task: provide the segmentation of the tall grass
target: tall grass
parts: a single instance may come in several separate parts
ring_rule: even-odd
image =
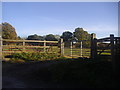
[[[59,58],[61,56],[57,53],[46,53],[42,52],[44,53],[36,52],[32,53],[34,52],[30,53],[29,51],[28,53],[24,52],[20,53],[16,53],[12,54],[10,61],[15,62],[19,61],[18,62],[20,61],[23,62],[38,61],[51,60]]]

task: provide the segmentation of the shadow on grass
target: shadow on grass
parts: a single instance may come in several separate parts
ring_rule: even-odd
[[[3,62],[3,76],[13,77],[21,79],[28,87],[34,87],[32,88],[39,87],[37,88],[41,87],[46,88],[46,87],[51,88],[49,87],[62,88],[77,88],[105,88],[105,87],[109,88],[116,87],[116,85],[114,82],[114,80],[112,70],[112,66],[111,62],[107,61],[98,60],[94,60],[87,58],[79,58],[75,59],[59,58],[61,59],[50,60],[33,62],[21,63],[15,63],[7,62]]]

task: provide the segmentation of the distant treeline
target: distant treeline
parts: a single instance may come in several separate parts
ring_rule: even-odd
[[[84,47],[89,47],[90,45],[90,41],[89,43],[90,39],[90,34],[82,28],[75,28],[74,32],[66,31],[61,34],[63,35],[56,35],[50,34],[43,36],[35,34],[31,35],[28,35],[28,37],[24,38],[17,35],[15,28],[10,24],[6,22],[5,22],[0,25],[1,27],[2,25],[2,38],[5,39],[12,39],[17,40],[21,39],[32,40],[42,40],[53,41],[57,41],[61,38],[63,38],[63,42],[64,40],[66,47],[68,43],[69,42],[75,40],[87,40],[87,41],[83,43]],[[78,46],[79,47],[80,46],[80,42],[77,42],[76,44],[76,48]]]

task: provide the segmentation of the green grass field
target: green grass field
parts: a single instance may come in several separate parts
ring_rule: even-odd
[[[82,57],[90,57],[90,49],[85,49],[87,48],[82,49],[82,53],[81,50],[80,48],[73,48],[72,51],[72,56],[71,55],[71,49],[69,48],[65,48],[64,51],[64,55],[67,57],[72,57],[74,58],[81,57],[81,52],[82,54]]]
[[[22,49],[18,48],[19,49],[13,48],[11,52],[10,50],[12,49],[8,49],[8,46],[7,48],[3,48],[4,53],[3,51],[3,57],[7,55],[10,55],[12,53],[18,53],[27,52],[25,53],[30,52],[44,52],[45,49],[45,52],[52,53],[60,53],[60,48],[59,48],[55,46],[56,47],[52,46],[54,47],[43,49],[45,48],[37,48],[39,47],[35,48],[37,47],[31,48],[26,48],[24,52]],[[86,57],[90,58],[88,57],[90,57],[90,52],[91,52],[90,48],[84,48],[83,47],[82,52],[80,48],[72,48],[72,52],[70,48],[64,48],[64,57],[71,58]],[[111,55],[110,50],[105,50],[105,52],[103,52],[99,55]],[[99,53],[99,52],[102,50],[98,50],[98,55]]]

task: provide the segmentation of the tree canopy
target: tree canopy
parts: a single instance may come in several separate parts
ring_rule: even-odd
[[[44,40],[51,41],[55,41],[59,40],[60,36],[61,35],[57,35],[49,34],[45,36],[40,36],[36,34],[32,35],[29,35],[27,38],[27,40],[39,40],[43,41]]]
[[[82,28],[78,28],[80,27],[76,28],[74,32],[73,31],[74,38],[75,36],[78,40],[82,41],[83,40],[87,40],[83,42],[83,47],[90,47],[90,39],[91,35],[86,31]],[[80,46],[80,43],[78,43],[78,46]]]
[[[72,39],[73,37],[73,33],[68,31],[64,31],[66,32],[63,32],[61,38],[63,38],[64,42],[66,42]]]
[[[8,23],[7,22],[3,22],[5,23],[2,23],[2,38],[5,39],[18,39],[16,31],[14,27]]]
[[[44,40],[44,37],[40,36],[36,34],[32,35],[29,35],[27,39],[28,40]]]
[[[56,35],[50,34],[44,36],[40,36],[36,34],[32,35],[30,35],[25,39],[30,40],[39,40],[43,41],[41,40],[53,41],[57,41],[61,38],[63,38],[64,43],[65,41],[66,46],[70,46],[68,45],[71,40],[74,41],[72,40],[77,40],[75,41],[79,40],[80,41],[85,40],[87,41],[83,42],[83,46],[85,47],[89,47],[90,45],[90,37],[91,35],[86,31],[82,28],[79,28],[79,27],[75,29],[73,33],[69,31],[67,31],[63,32],[61,36],[60,35]],[[6,22],[5,22],[1,24],[0,23],[0,28],[2,28],[2,38],[5,39],[22,39],[19,35],[18,37],[15,29],[13,26]],[[80,42],[77,42],[78,48],[80,46]]]
[[[76,28],[74,32],[73,31],[74,37],[75,37],[79,40],[89,40],[90,38],[90,34],[86,31],[83,30],[83,28]]]
[[[54,35],[54,37],[58,40],[59,40],[61,36],[59,35]]]
[[[45,40],[50,41],[57,41],[57,40],[53,34],[49,34],[45,36]]]

